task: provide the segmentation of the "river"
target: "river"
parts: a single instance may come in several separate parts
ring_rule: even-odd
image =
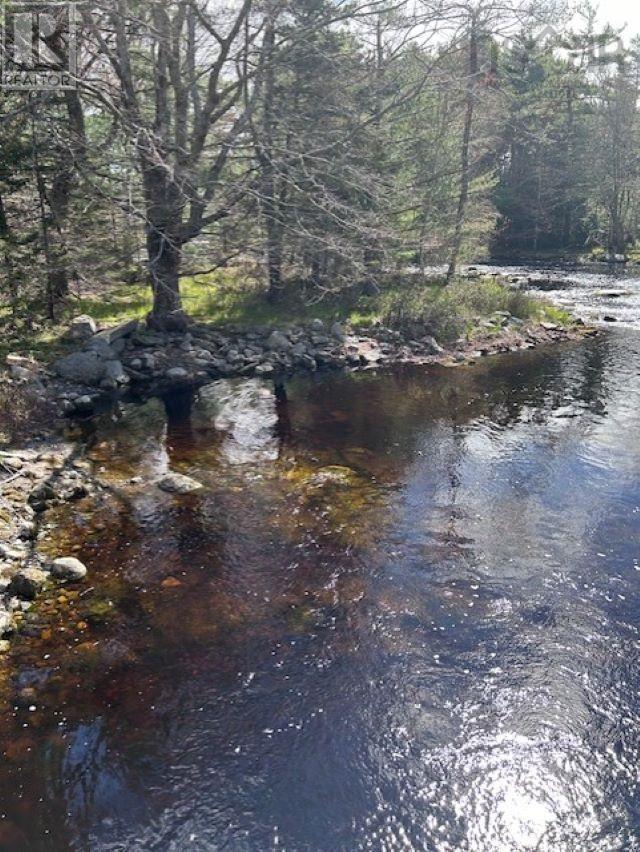
[[[486,852],[640,850],[640,697],[640,333],[625,322],[594,339],[484,360],[470,369],[419,368],[295,379],[282,389],[258,380],[218,382],[196,394],[128,406],[97,421],[88,450],[110,492],[96,501],[60,510],[49,547],[75,552],[90,568],[91,585],[61,592],[37,605],[1,679],[0,849],[35,852],[65,850],[421,850]],[[147,481],[168,469],[190,474],[205,485],[203,492],[180,498],[162,493]]]

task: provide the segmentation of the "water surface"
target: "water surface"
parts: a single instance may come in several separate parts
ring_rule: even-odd
[[[65,531],[52,533],[51,550],[74,551],[89,565],[91,584],[57,593],[37,606],[3,676],[0,848],[10,850],[455,850],[631,850],[640,848],[638,778],[640,754],[639,646],[640,580],[640,333],[618,330],[584,342],[485,360],[473,369],[407,369],[293,381],[283,389],[257,380],[216,383],[197,394],[128,407],[99,421],[88,450],[108,490],[102,499],[60,511]],[[179,498],[161,492],[148,482],[168,468],[190,474],[206,485],[200,494]]]

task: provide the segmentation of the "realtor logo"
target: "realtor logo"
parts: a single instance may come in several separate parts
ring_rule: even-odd
[[[0,52],[2,64],[0,86],[6,90],[32,91],[70,89],[77,87],[76,3],[71,2],[4,2],[0,1],[2,11],[1,30],[2,38]]]

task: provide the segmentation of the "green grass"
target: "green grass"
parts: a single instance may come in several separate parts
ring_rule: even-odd
[[[287,324],[304,324],[317,317],[329,324],[334,321],[346,322],[356,327],[366,328],[378,322],[406,328],[418,323],[428,325],[434,335],[446,342],[465,334],[473,335],[479,324],[499,311],[507,311],[524,320],[546,319],[564,325],[572,320],[567,313],[520,292],[511,291],[491,279],[454,281],[446,287],[442,282],[419,282],[413,278],[389,280],[375,295],[364,295],[361,288],[355,287],[317,299],[310,298],[302,286],[292,286],[283,291],[277,302],[271,303],[265,298],[264,289],[239,269],[218,271],[207,276],[182,279],[181,286],[184,308],[191,317],[223,327],[280,326]],[[28,333],[3,334],[0,340],[0,356],[12,351],[32,354],[47,362],[70,348],[64,338],[70,317],[88,313],[101,325],[112,325],[136,318],[143,319],[151,308],[151,293],[146,285],[119,285],[104,295],[82,298],[70,303],[65,320],[55,327],[45,326]],[[6,323],[0,316],[0,328]]]

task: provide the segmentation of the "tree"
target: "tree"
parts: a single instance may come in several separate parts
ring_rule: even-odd
[[[148,260],[154,299],[150,323],[153,327],[184,329],[187,321],[182,310],[179,282],[183,247],[231,212],[243,179],[227,167],[236,142],[246,128],[258,88],[249,93],[250,80],[259,76],[260,58],[252,49],[260,28],[260,21],[252,18],[252,0],[244,0],[238,8],[225,10],[214,19],[209,3],[183,0],[117,0],[82,13],[85,24],[93,40],[93,48],[102,61],[101,74],[87,89],[89,95],[116,117],[134,149],[142,177]]]

